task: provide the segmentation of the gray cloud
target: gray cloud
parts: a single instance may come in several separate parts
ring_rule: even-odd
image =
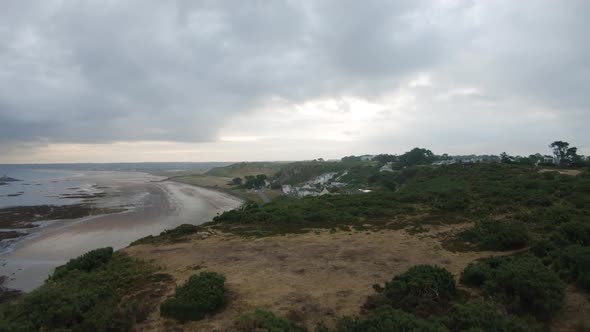
[[[398,89],[419,73],[429,73],[435,85],[416,94],[420,101],[416,117],[456,118],[457,113],[468,114],[462,125],[482,125],[482,119],[504,118],[508,114],[542,109],[559,115],[563,130],[577,131],[571,137],[590,147],[578,124],[590,122],[587,88],[590,78],[590,50],[586,34],[590,26],[585,16],[590,10],[588,1],[471,1],[457,5],[444,1],[252,1],[92,1],[10,1],[0,13],[0,140],[4,142],[95,143],[148,140],[198,142],[215,141],[219,130],[230,117],[253,110],[273,96],[290,104],[322,97],[355,96],[373,100]],[[476,88],[479,93],[440,100],[436,97],[462,87]],[[434,140],[447,131],[433,130],[431,136],[424,132],[421,141]],[[476,136],[478,130],[462,130],[470,137]],[[419,127],[428,130],[432,125],[422,123]]]

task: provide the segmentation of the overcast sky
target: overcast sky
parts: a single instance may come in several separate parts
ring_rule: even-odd
[[[100,1],[4,0],[0,12],[0,163],[37,162],[187,161],[285,160],[339,157],[352,154],[379,153],[402,153],[416,146],[430,148],[434,153],[477,154],[507,152],[511,154],[549,153],[548,143],[565,139],[590,155],[590,16],[590,0],[471,1],[359,1],[355,0],[263,1],[168,1],[152,0]]]

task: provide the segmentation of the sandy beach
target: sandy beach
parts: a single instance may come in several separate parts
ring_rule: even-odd
[[[93,206],[111,208],[115,207],[126,208],[124,212],[49,223],[33,232],[30,236],[16,244],[10,252],[0,256],[0,275],[6,275],[8,279],[3,286],[29,291],[40,285],[56,266],[64,264],[68,260],[95,248],[111,246],[115,249],[123,248],[136,239],[150,235],[154,235],[184,223],[199,224],[209,221],[218,213],[238,207],[242,202],[237,198],[221,192],[169,181],[162,181],[163,177],[137,172],[86,172],[81,175],[84,179],[105,188],[107,195],[92,201]]]

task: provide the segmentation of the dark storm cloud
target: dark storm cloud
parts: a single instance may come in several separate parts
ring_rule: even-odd
[[[421,95],[422,103],[443,112],[466,109],[484,101],[498,103],[513,98],[530,107],[542,107],[568,115],[571,123],[589,122],[587,88],[590,78],[590,50],[586,34],[590,27],[585,16],[590,12],[590,1],[525,1],[463,2],[456,4],[452,1],[180,1],[9,1],[0,13],[0,140],[80,143],[149,140],[186,141],[199,142],[215,140],[217,132],[227,117],[251,110],[272,97],[295,103],[319,97],[357,96],[371,98],[394,89],[417,73],[429,72],[437,84],[430,95]],[[454,99],[439,107],[433,96],[458,86],[478,87],[482,92],[471,97],[477,101]],[[502,105],[497,112],[511,112],[511,105]]]

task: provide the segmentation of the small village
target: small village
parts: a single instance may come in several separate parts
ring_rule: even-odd
[[[325,173],[309,181],[304,183],[300,186],[282,185],[282,191],[283,195],[296,197],[319,196],[327,195],[339,190],[348,184],[340,181],[341,179],[349,173],[345,171],[342,173],[333,172]]]

